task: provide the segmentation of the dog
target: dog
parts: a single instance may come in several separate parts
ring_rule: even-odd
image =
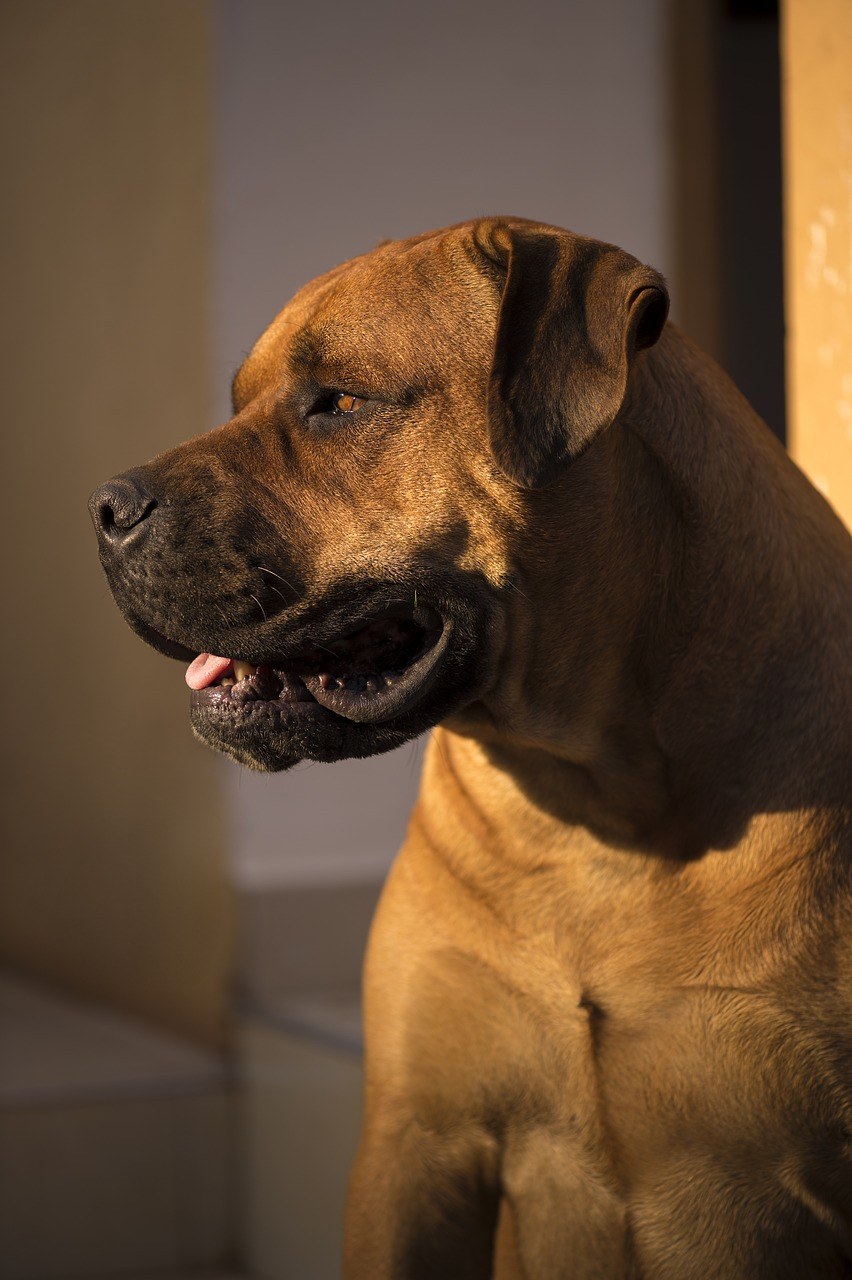
[[[305,286],[264,333],[234,378],[232,421],[102,485],[90,502],[104,568],[117,603],[135,632],[164,654],[187,662],[194,733],[239,762],[265,771],[386,751],[432,728],[420,795],[377,911],[365,963],[366,1117],[346,1212],[345,1274],[351,1280],[626,1280],[796,1280],[852,1276],[852,903],[849,830],[852,555],[848,533],[719,368],[669,323],[663,278],[617,247],[519,218],[487,218],[381,246]]]

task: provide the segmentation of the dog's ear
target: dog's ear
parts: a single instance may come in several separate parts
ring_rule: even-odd
[[[550,484],[563,464],[579,456],[600,430],[613,422],[623,403],[634,353],[657,342],[668,313],[668,297],[663,277],[618,248],[539,224],[488,219],[473,226],[474,245],[499,272],[502,294],[488,394],[488,416],[491,447],[501,468],[517,483],[534,489]]]

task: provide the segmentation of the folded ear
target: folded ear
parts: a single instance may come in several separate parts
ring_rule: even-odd
[[[491,444],[499,465],[515,482],[534,489],[553,481],[562,465],[581,454],[598,432],[615,420],[624,400],[634,352],[657,342],[668,313],[668,295],[663,277],[616,247],[538,224],[518,221],[484,220],[473,227],[475,246],[505,275],[488,394],[488,415]]]

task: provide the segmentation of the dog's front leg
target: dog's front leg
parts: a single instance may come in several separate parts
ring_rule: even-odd
[[[499,1200],[496,1148],[492,1138],[475,1131],[440,1133],[415,1122],[366,1130],[352,1173],[347,1204],[344,1273],[346,1280],[480,1280],[491,1280]]]

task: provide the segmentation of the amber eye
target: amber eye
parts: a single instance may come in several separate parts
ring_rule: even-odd
[[[342,415],[347,414],[352,414],[362,407],[365,402],[364,398],[345,392],[338,392],[333,395],[331,401],[333,413]]]

